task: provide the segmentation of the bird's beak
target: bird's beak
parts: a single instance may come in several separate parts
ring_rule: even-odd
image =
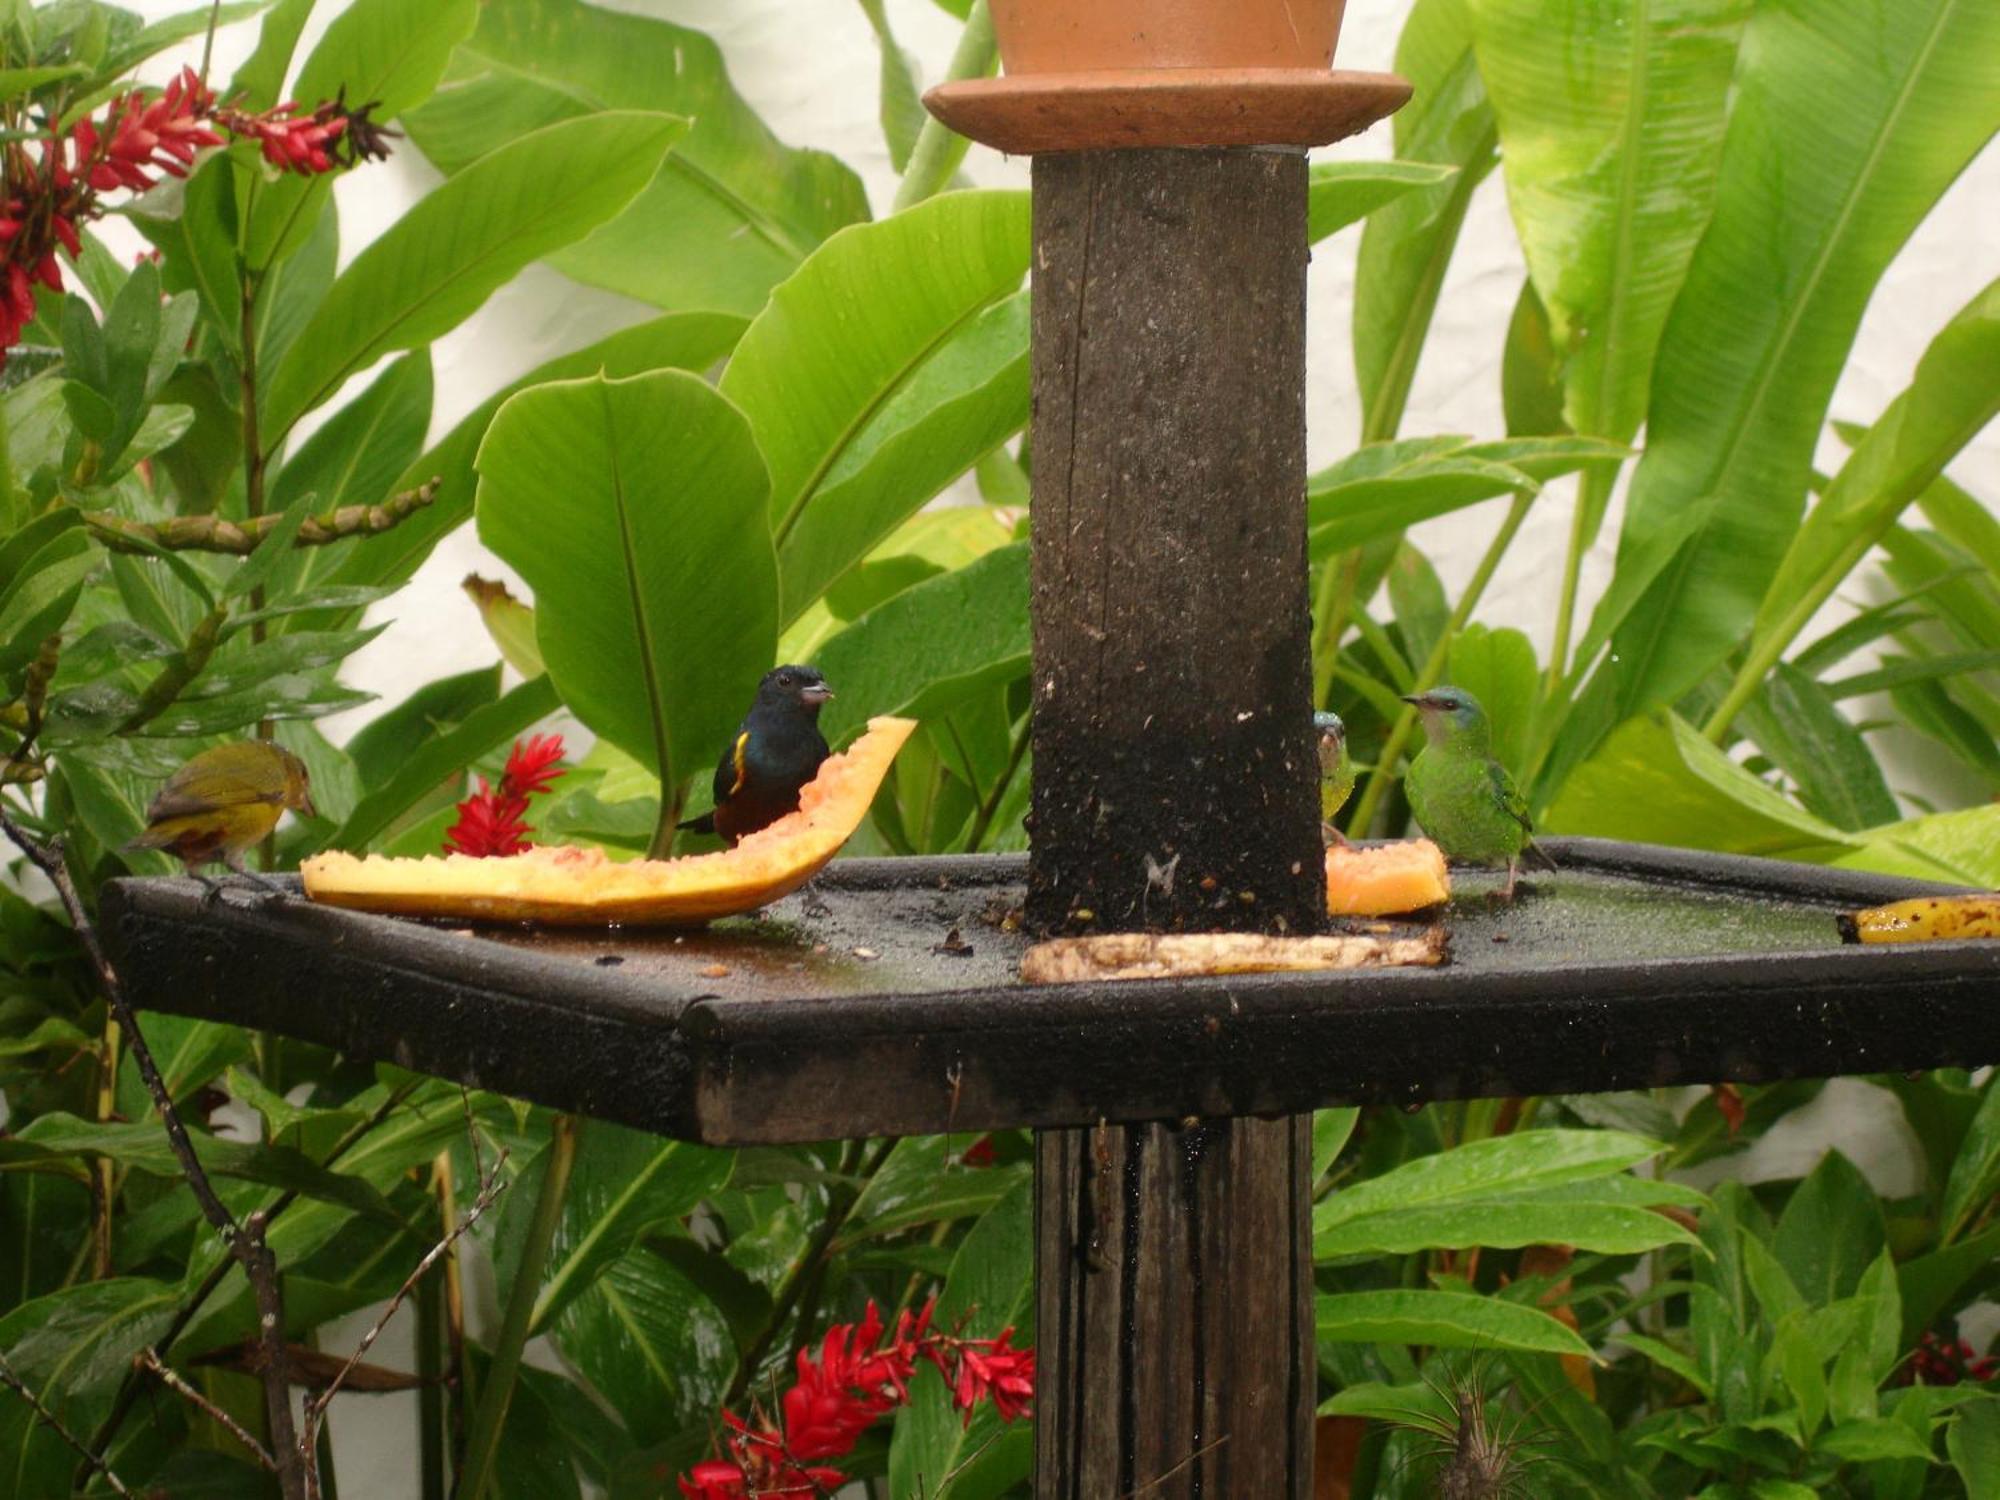
[[[1415,695],[1402,695],[1401,701],[1421,709],[1433,706],[1427,695],[1419,694]]]
[[[834,691],[822,684],[807,686],[800,691],[801,700],[810,705],[818,705],[835,697]]]
[[[298,810],[301,816],[317,818],[319,813],[309,791],[301,793],[301,804]]]

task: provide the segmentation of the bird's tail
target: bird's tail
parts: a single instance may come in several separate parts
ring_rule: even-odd
[[[716,832],[713,810],[698,817],[680,822],[676,825],[679,829],[711,834]]]
[[[1557,862],[1533,840],[1529,839],[1525,846],[1525,851],[1548,871],[1552,873],[1558,870]]]

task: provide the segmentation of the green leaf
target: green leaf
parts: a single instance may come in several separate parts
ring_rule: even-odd
[[[1448,1348],[1508,1349],[1594,1358],[1588,1344],[1564,1324],[1540,1309],[1469,1293],[1423,1289],[1321,1294],[1315,1301],[1316,1336],[1323,1342],[1403,1343]]]
[[[1992,1210],[1995,1192],[2000,1192],[2000,1087],[1989,1081],[1984,1090],[1982,1100],[1950,1170],[1940,1220],[1940,1244],[1951,1244],[1981,1216]]]
[[[1882,537],[1904,510],[1938,480],[1942,469],[2000,410],[2000,383],[1989,376],[2000,363],[2000,280],[1980,292],[1934,339],[1919,362],[1913,381],[1860,441],[1788,545],[1757,611],[1750,648],[1753,661],[1788,646],[1839,584]]]
[[[1695,1236],[1672,1220],[1647,1209],[1623,1204],[1568,1200],[1540,1201],[1532,1195],[1510,1196],[1497,1195],[1442,1207],[1409,1209],[1368,1216],[1314,1237],[1315,1260],[1362,1255],[1405,1254],[1427,1249],[1480,1246],[1511,1248],[1541,1244],[1562,1244],[1579,1250],[1608,1254],[1635,1254],[1673,1243],[1696,1244]]]
[[[1395,1214],[1429,1206],[1460,1202],[1611,1176],[1660,1152],[1660,1144],[1616,1131],[1559,1130],[1531,1131],[1477,1141],[1412,1160],[1324,1200],[1314,1208],[1314,1239],[1365,1216]]]
[[[759,522],[768,484],[748,423],[729,402],[693,375],[664,370],[620,382],[599,378],[543,386],[511,398],[494,419],[478,457],[480,535],[534,590],[539,645],[563,700],[595,731],[630,753],[672,789],[718,752],[775,652],[777,579],[770,543]]]
[[[858,0],[875,35],[880,59],[878,98],[878,116],[892,167],[899,175],[907,170],[911,151],[927,117],[920,100],[914,59],[897,44],[883,0]]]
[[[0,1321],[0,1352],[15,1373],[52,1404],[59,1414],[77,1400],[107,1391],[128,1372],[133,1356],[156,1340],[172,1318],[180,1295],[177,1286],[152,1279],[129,1277],[79,1283],[13,1308]],[[9,1407],[19,1401],[10,1391]],[[75,1455],[66,1448],[62,1450],[73,1462]]]
[[[156,1177],[179,1178],[182,1169],[162,1130],[154,1123],[94,1123],[57,1111],[39,1116],[0,1145],[0,1164],[13,1166],[78,1156],[109,1159]],[[296,1191],[390,1223],[402,1222],[375,1188],[357,1178],[322,1168],[296,1150],[223,1140],[202,1132],[191,1133],[198,1159],[210,1173]]]
[[[267,509],[284,510],[302,494],[314,495],[315,513],[324,514],[349,505],[375,505],[390,496],[395,479],[418,457],[430,419],[433,393],[432,361],[428,350],[420,350],[396,360],[362,392],[346,403],[286,460],[269,489]]]
[[[606,1267],[623,1256],[648,1229],[675,1222],[728,1181],[734,1156],[683,1142],[667,1141],[600,1121],[584,1136],[528,1328],[530,1338],[543,1329],[567,1304],[591,1286]]]
[[[1619,547],[1618,602],[1643,585],[1616,631],[1605,683],[1621,718],[1649,705],[1673,701],[1740,645],[1797,526],[1820,426],[1871,291],[1915,226],[2000,123],[2000,104],[1986,63],[2000,48],[2000,10],[1979,0],[1827,0],[1808,6],[1759,6],[1746,29],[1714,213],[1662,338],[1648,419],[1648,449],[1634,476]]]
[[[1512,628],[1493,629],[1471,623],[1451,641],[1446,680],[1474,695],[1488,709],[1494,757],[1511,771],[1519,772],[1524,766],[1539,673],[1533,647],[1524,633]]]
[[[1655,714],[1632,719],[1601,743],[1595,755],[1570,776],[1540,824],[1553,833],[1584,834],[1748,854],[1827,861],[1857,847],[1842,831],[1806,813],[1715,747],[1677,715]]]
[[[614,112],[562,123],[509,142],[429,194],[359,254],[339,276],[274,373],[263,400],[261,417],[267,441],[275,444],[303,414],[327,400],[347,377],[385,353],[420,346],[449,331],[531,261],[586,234],[622,209],[656,172],[661,158],[687,126],[673,116]]]
[[[1772,1248],[1810,1304],[1820,1307],[1854,1293],[1864,1271],[1884,1247],[1885,1233],[1880,1204],[1868,1182],[1840,1151],[1828,1151],[1791,1197],[1778,1224]]]
[[[913,1226],[939,1224],[984,1215],[1016,1186],[1024,1173],[1008,1167],[968,1168],[951,1160],[950,1143],[945,1137],[907,1137],[897,1142],[879,1170],[868,1181],[849,1216],[849,1226],[837,1248],[843,1251],[863,1239],[893,1233]]]
[[[1860,1278],[1851,1305],[1856,1311],[1853,1332],[1840,1339],[1828,1390],[1830,1411],[1835,1419],[1846,1423],[1874,1418],[1877,1410],[1877,1389],[1896,1367],[1901,1349],[1901,1309],[1897,1275],[1889,1250],[1884,1247]]]
[[[472,711],[446,731],[415,747],[405,744],[394,773],[366,795],[329,845],[358,853],[367,849],[419,802],[480,757],[509,742],[560,707],[559,694],[546,676],[517,686],[498,701]],[[365,786],[373,773],[364,773]]]
[[[791,274],[822,239],[869,214],[860,179],[833,155],[784,147],[733,88],[716,42],[700,31],[573,0],[491,0],[482,6],[478,30],[459,54],[459,78],[406,121],[419,148],[448,175],[457,175],[499,142],[561,119],[620,109],[668,111],[691,119],[691,128],[656,179],[602,231],[551,256],[551,264],[571,277],[664,307],[756,314],[774,285]]]
[[[1765,681],[1761,693],[1738,718],[1743,728],[1767,757],[1792,780],[1806,810],[1849,832],[1895,822],[1901,815],[1881,768],[1858,730],[1840,713],[1826,688],[1790,663],[1779,662]]]
[[[1316,1110],[1313,1115],[1311,1180],[1317,1185],[1324,1179],[1355,1130],[1361,1112],[1355,1106]]]
[[[770,512],[785,592],[781,620],[787,623],[928,497],[1003,439],[1025,416],[1025,366],[1021,358],[1022,308],[983,322],[982,316],[1015,292],[1027,267],[1028,205],[1024,193],[969,192],[942,195],[881,223],[854,226],[833,237],[779,288],[738,344],[720,386],[747,418],[771,473]]]
[[[446,436],[403,471],[390,488],[393,493],[439,479],[433,503],[385,535],[310,551],[308,560],[319,560],[308,576],[344,586],[395,585],[408,579],[441,539],[473,515],[476,487],[475,457],[494,414],[514,394],[537,385],[597,374],[620,378],[666,368],[703,371],[725,356],[746,326],[741,319],[717,314],[679,314],[653,319],[548,362],[492,395],[456,424]]]
[[[822,711],[822,732],[837,746],[861,730],[872,715],[893,713],[928,719],[944,713],[982,689],[1020,676],[1029,657],[1028,545],[1017,542],[998,549],[960,569],[933,577],[901,592],[827,641],[817,654],[817,663],[838,696]]]
[[[317,0],[279,0],[266,14],[253,52],[237,70],[228,91],[230,97],[242,99],[245,109],[267,108],[280,102],[297,42]]]
[[[1621,1330],[1616,1336],[1617,1342],[1631,1348],[1655,1364],[1679,1376],[1706,1399],[1712,1399],[1712,1389],[1698,1367],[1690,1357],[1669,1345],[1645,1335]]]
[[[1568,430],[1563,411],[1563,363],[1555,346],[1547,312],[1531,281],[1525,281],[1517,299],[1503,348],[1502,371],[1503,412],[1509,434],[1551,434]]]
[[[1574,431],[1628,441],[1645,416],[1654,357],[1662,329],[1713,208],[1731,77],[1750,0],[1621,0],[1585,10],[1561,0],[1469,0],[1478,62],[1498,125],[1502,164],[1517,230],[1564,369],[1565,417]]]
[[[1947,1452],[1965,1485],[1968,1497],[2000,1493],[2000,1398],[1988,1397],[1965,1405],[1947,1433]]]
[[[402,0],[355,0],[341,9],[305,61],[289,94],[310,109],[341,94],[351,104],[376,103],[375,120],[394,120],[432,94],[453,50],[471,32],[477,12],[476,0],[431,0],[416,6]],[[318,222],[333,189],[331,175],[304,178],[289,174],[267,177],[261,163],[245,153],[238,166],[243,207],[242,253],[247,266],[263,272],[299,248]],[[285,40],[284,31],[292,26],[290,15],[281,11],[268,53],[261,44],[251,63],[255,85],[272,89],[273,100],[283,91],[283,71],[298,33]]]
[[[1931,1446],[1899,1422],[1876,1419],[1863,1419],[1839,1424],[1818,1437],[1814,1444],[1814,1451],[1826,1453],[1846,1462],[1868,1462],[1898,1458],[1933,1460]]]
[[[726,1320],[710,1300],[670,1264],[644,1249],[633,1249],[602,1268],[588,1287],[568,1302],[554,1323],[554,1339],[560,1349],[623,1418],[628,1431],[640,1444],[661,1441],[691,1422],[713,1419],[734,1367],[736,1351]]]
[[[1417,0],[1404,26],[1396,54],[1396,71],[1414,84],[1414,101],[1393,118],[1395,154],[1402,161],[1451,167],[1455,174],[1433,187],[1408,192],[1370,216],[1359,249],[1353,317],[1353,348],[1363,407],[1362,439],[1376,442],[1396,435],[1440,291],[1472,195],[1497,163],[1495,122],[1474,57],[1467,0]]]
[[[969,1471],[944,1490],[946,1477],[974,1461],[981,1447],[1003,1430],[988,1406],[968,1425],[956,1409],[941,1378],[933,1370],[912,1380],[910,1406],[898,1417],[890,1450],[889,1489],[899,1495],[948,1493],[963,1500],[1002,1494],[1027,1477],[1031,1451],[1023,1442],[1011,1442],[1005,1455],[980,1456],[978,1478]],[[937,1306],[935,1323],[949,1329],[965,1319],[964,1337],[991,1338],[1030,1319],[1033,1305],[1033,1195],[1030,1183],[1021,1182],[977,1223],[961,1243]]]
[[[1451,165],[1417,161],[1339,162],[1314,162],[1309,173],[1308,240],[1314,245],[1413,191],[1433,187],[1448,182],[1458,169]]]

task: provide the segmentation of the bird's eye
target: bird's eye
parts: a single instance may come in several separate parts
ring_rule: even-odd
[[[778,680],[779,685],[788,688],[795,685],[795,678],[790,674],[781,674]]]

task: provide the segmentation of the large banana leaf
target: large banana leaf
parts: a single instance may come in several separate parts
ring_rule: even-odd
[[[538,639],[551,677],[567,703],[593,730],[645,763],[667,790],[655,853],[663,851],[678,811],[673,792],[698,764],[719,751],[776,649],[777,575],[763,516],[769,484],[748,424],[729,402],[693,375],[662,371],[621,381],[599,377],[537,387],[513,397],[494,418],[478,457],[480,536],[535,590]]]
[[[1017,290],[1028,262],[1028,201],[1020,192],[971,192],[942,195],[884,221],[844,229],[778,288],[740,341],[720,384],[749,420],[771,474],[771,521],[783,583],[782,623],[789,622],[912,512],[1013,430],[1025,414],[1026,383],[1019,314],[996,307]]]
[[[756,313],[771,287],[789,275],[820,242],[845,225],[868,218],[867,202],[856,174],[827,153],[792,149],[780,143],[732,87],[718,46],[702,32],[573,0],[489,0],[444,89],[406,121],[418,146],[442,170],[452,176],[514,134],[562,119],[609,110],[663,111],[687,116],[694,125],[660,174],[623,215],[588,240],[551,255],[551,263],[572,277],[667,308]]]
[[[1619,549],[1618,575],[1591,628],[1596,640],[1612,635],[1612,657],[1599,672],[1612,723],[1647,706],[1674,701],[1740,644],[1797,525],[1826,408],[1869,296],[1888,263],[1941,194],[2000,123],[1993,59],[2000,56],[2000,9],[1986,0],[1787,0],[1758,7],[1746,31],[1714,214],[1662,339],[1648,421],[1647,452],[1635,474]]]
[[[509,397],[532,386],[600,373],[612,377],[628,377],[660,369],[705,370],[720,360],[742,334],[743,320],[725,314],[669,314],[621,331],[580,350],[550,360],[488,397],[402,473],[390,491],[408,490],[434,479],[440,482],[431,504],[384,535],[305,551],[300,576],[319,585],[376,587],[401,583],[409,577],[442,538],[472,516],[475,492],[474,457],[494,414]]]
[[[1569,0],[1469,0],[1479,66],[1498,124],[1504,173],[1517,230],[1560,355],[1565,358],[1565,415],[1573,430],[1625,441],[1644,418],[1658,338],[1712,208],[1731,74],[1750,0],[1618,0],[1586,7]]]
[[[1413,102],[1394,117],[1395,154],[1401,162],[1449,166],[1456,174],[1434,186],[1408,192],[1371,215],[1360,246],[1353,313],[1353,347],[1363,407],[1363,440],[1376,442],[1396,435],[1439,293],[1471,197],[1497,161],[1495,121],[1474,58],[1467,0],[1416,0],[1396,51],[1397,70],[1415,86]]]
[[[558,124],[510,143],[425,197],[341,273],[276,371],[261,404],[265,440],[274,446],[302,415],[333,395],[343,380],[384,353],[430,342],[458,324],[526,265],[616,215],[653,176],[664,154],[686,127],[674,116],[633,112],[601,115]]]

